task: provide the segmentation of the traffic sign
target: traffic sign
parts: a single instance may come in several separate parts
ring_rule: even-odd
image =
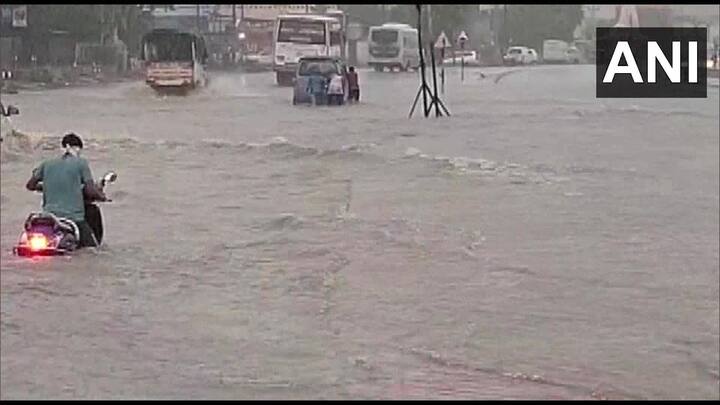
[[[437,48],[445,48],[449,47],[450,42],[447,37],[443,30],[439,36],[435,43],[434,47]]]
[[[463,43],[468,40],[468,37],[465,31],[461,31],[461,32],[458,37],[458,42]]]

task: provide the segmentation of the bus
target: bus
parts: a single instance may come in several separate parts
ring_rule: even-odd
[[[280,15],[276,19],[273,42],[273,70],[276,74],[277,85],[288,86],[293,84],[299,59],[308,56],[329,56],[342,57],[344,53],[345,41],[343,18],[336,16],[296,14]]]
[[[418,31],[407,24],[386,23],[381,26],[370,27],[369,32],[369,55],[368,64],[379,72],[383,71],[386,67],[391,70],[398,68],[403,71],[413,68],[419,67]]]
[[[142,58],[145,62],[146,74],[146,84],[157,91],[166,90],[187,90],[206,85],[207,81],[206,66],[208,55],[204,39],[200,36],[193,33],[183,32],[173,29],[156,29],[145,35],[142,40]]]

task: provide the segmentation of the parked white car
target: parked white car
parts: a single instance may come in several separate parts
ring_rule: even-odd
[[[463,51],[461,50],[455,52],[454,57],[447,57],[441,62],[445,65],[452,65],[453,63],[457,65],[461,64],[461,62],[465,64],[465,66],[474,66],[479,65],[480,62],[476,51],[467,50]]]
[[[538,62],[538,54],[534,49],[523,46],[514,46],[509,48],[503,58],[504,63],[512,65],[519,64],[534,64]]]

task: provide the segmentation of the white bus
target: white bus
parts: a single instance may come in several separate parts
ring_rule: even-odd
[[[292,85],[294,80],[299,59],[303,57],[314,56],[335,56],[340,57],[344,54],[343,50],[344,44],[344,32],[343,21],[338,17],[299,14],[295,15],[282,15],[277,17],[274,31],[273,50],[273,69],[276,74],[277,84],[283,86]]]
[[[145,35],[142,40],[142,58],[145,62],[146,68],[146,84],[158,91],[165,90],[187,90],[206,85],[208,80],[205,68],[208,56],[204,40],[201,36],[188,32],[182,32],[172,29],[156,29]]]
[[[391,69],[396,68],[405,71],[411,68],[417,68],[420,64],[419,60],[417,30],[406,24],[387,23],[381,26],[371,27],[369,31],[369,55],[368,64],[377,71],[383,71],[385,67]]]

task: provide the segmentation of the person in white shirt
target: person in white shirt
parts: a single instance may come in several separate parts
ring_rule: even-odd
[[[337,74],[333,74],[330,80],[327,93],[328,95],[328,105],[344,105],[344,84],[342,75]]]

